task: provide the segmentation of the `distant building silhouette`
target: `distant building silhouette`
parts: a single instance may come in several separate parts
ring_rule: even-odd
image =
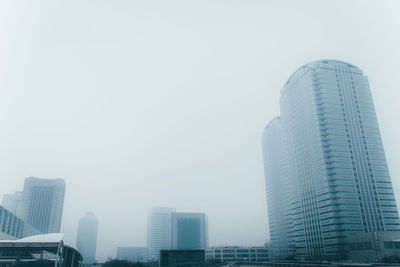
[[[130,261],[131,262],[143,262],[147,261],[147,248],[145,247],[118,247],[117,250],[117,259],[122,260]]]
[[[12,194],[6,194],[3,196],[2,205],[5,208],[9,211],[16,215],[20,214],[20,213],[19,209],[21,208],[22,194],[21,190]]]
[[[92,212],[87,212],[84,217],[79,220],[76,245],[82,255],[83,259],[83,263],[94,263],[96,255],[97,236],[98,230],[98,221]]]
[[[60,232],[65,190],[65,183],[63,179],[41,179],[33,177],[27,177],[25,180],[22,196],[21,206],[18,211],[17,215],[29,224],[36,228],[43,233],[53,233]]]
[[[171,215],[177,210],[174,208],[165,208],[155,207],[157,208],[152,208],[148,216],[148,233],[147,237],[148,259],[150,261],[159,261],[160,250],[165,250],[171,248]]]
[[[182,213],[172,213],[172,249],[203,249],[208,247],[208,232],[207,219],[205,213]]]
[[[373,103],[367,78],[359,68],[344,62],[333,60],[322,60],[307,64],[298,69],[289,79],[281,92],[280,103],[281,115],[270,123],[265,130],[263,138],[264,160],[272,255],[276,258],[293,257],[303,259],[350,259],[360,261],[374,261],[383,257],[400,253],[397,246],[400,235],[400,222]]]

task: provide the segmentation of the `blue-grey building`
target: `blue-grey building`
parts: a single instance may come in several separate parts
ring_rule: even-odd
[[[42,233],[37,229],[27,223],[10,211],[2,206],[0,206],[0,240],[10,240],[24,238],[29,236],[38,235]]]
[[[295,257],[307,259],[350,259],[364,261],[374,261],[399,252],[394,245],[400,234],[400,222],[373,103],[367,78],[360,69],[353,65],[335,60],[322,60],[307,64],[299,68],[289,79],[281,92],[280,103],[281,115],[268,125],[264,133],[263,141],[264,159],[271,240],[271,255],[278,257]]]
[[[82,255],[84,263],[95,263],[96,253],[97,239],[98,225],[98,221],[92,212],[87,212],[79,221],[77,235],[76,245]]]
[[[20,207],[17,215],[29,224],[36,228],[42,233],[55,233],[60,232],[62,218],[64,199],[66,185],[63,179],[42,179],[34,177],[27,177],[25,180]]]
[[[204,213],[183,213],[172,213],[172,240],[172,249],[178,250],[181,249],[203,249],[208,247],[208,229],[207,218]]]
[[[21,203],[22,199],[22,192],[20,191],[18,191],[13,194],[5,194],[3,195],[2,206],[8,210],[9,211],[16,215],[20,214]]]
[[[267,149],[263,149],[264,163],[264,169],[266,180],[266,192],[267,198],[270,241],[270,256],[275,259],[286,259],[291,253],[289,248],[293,245],[289,236],[293,228],[292,223],[290,199],[288,194],[291,186],[288,173],[288,155],[286,145],[282,133],[282,125],[280,117],[275,117],[267,126],[263,135],[263,147]]]

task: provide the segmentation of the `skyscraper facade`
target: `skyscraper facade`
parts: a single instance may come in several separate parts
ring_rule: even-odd
[[[98,225],[98,221],[92,212],[87,212],[84,217],[79,220],[76,245],[82,255],[83,259],[83,263],[95,263],[96,251],[97,239]]]
[[[172,249],[204,249],[208,247],[207,224],[207,219],[205,213],[172,213]]]
[[[148,216],[148,233],[147,237],[148,259],[150,261],[159,261],[160,251],[161,250],[171,249],[171,215],[177,210],[174,208],[166,208],[156,207],[151,209]]]
[[[289,79],[282,90],[280,99],[281,115],[266,128],[263,139],[264,161],[271,239],[273,254],[278,257],[297,257],[313,259],[349,259],[368,261],[374,261],[386,256],[398,253],[394,245],[400,234],[400,222],[381,138],[367,78],[359,68],[344,62],[333,60],[322,60],[307,64],[298,69]]]
[[[65,183],[63,179],[41,179],[33,177],[27,177],[25,180],[22,196],[21,206],[17,215],[29,224],[43,233],[51,233],[60,232],[61,223],[63,208],[65,189]]]
[[[263,149],[264,163],[264,169],[266,180],[266,192],[267,198],[269,226],[270,241],[270,257],[277,259],[284,259],[290,256],[289,246],[291,245],[289,236],[292,230],[290,211],[290,202],[287,193],[290,189],[290,185],[289,177],[287,173],[288,169],[287,150],[282,133],[282,125],[280,117],[275,117],[267,126],[263,135],[263,147],[268,149]]]

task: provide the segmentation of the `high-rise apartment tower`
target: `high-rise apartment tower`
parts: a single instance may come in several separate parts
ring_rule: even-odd
[[[281,116],[275,119],[266,127],[263,138],[264,160],[272,255],[278,258],[292,257],[314,259],[348,259],[368,261],[374,261],[399,252],[400,222],[371,94],[367,78],[360,69],[353,65],[335,60],[322,60],[307,64],[299,68],[289,79],[281,92],[280,102]]]

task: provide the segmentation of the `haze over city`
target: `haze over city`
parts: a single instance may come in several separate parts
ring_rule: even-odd
[[[268,237],[267,211],[260,136],[268,122],[279,114],[279,95],[283,85],[296,69],[310,61],[331,58],[345,61],[362,68],[369,80],[397,203],[400,199],[400,141],[400,128],[397,124],[399,90],[400,48],[400,1],[391,1],[111,1],[58,2],[42,1],[0,2],[0,165],[0,196],[22,189],[25,177],[64,178],[66,185],[62,229],[68,241],[75,242],[78,220],[89,210],[99,219],[97,256],[100,260],[115,255],[116,246],[145,246],[147,214],[152,207],[175,207],[180,211],[205,212],[208,217],[210,246],[225,245],[262,246]]]

